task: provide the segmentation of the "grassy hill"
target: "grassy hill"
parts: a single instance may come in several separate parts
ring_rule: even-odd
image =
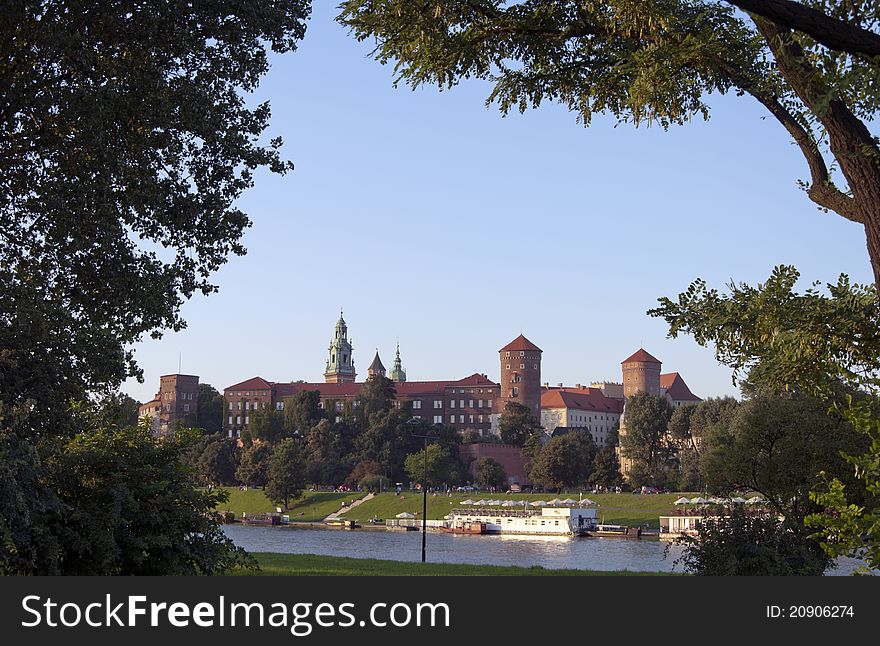
[[[343,501],[349,503],[353,500],[361,498],[364,494],[357,492],[344,493],[324,492],[305,492],[302,497],[294,502],[285,514],[289,514],[291,521],[306,522],[315,522],[320,521],[329,514],[339,510]],[[218,506],[216,511],[230,511],[239,519],[244,512],[249,515],[276,511],[276,505],[267,499],[262,489],[255,489],[241,490],[235,487],[225,488],[229,495],[229,501]]]

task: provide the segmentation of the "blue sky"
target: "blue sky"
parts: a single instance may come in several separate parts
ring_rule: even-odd
[[[249,254],[233,258],[214,276],[220,293],[191,300],[182,308],[188,329],[134,346],[146,382],[127,381],[122,390],[142,402],[156,393],[160,376],[181,370],[221,389],[256,375],[275,381],[321,381],[333,326],[343,306],[361,378],[377,349],[389,369],[398,337],[409,380],[452,379],[479,372],[498,380],[498,350],[521,332],[543,349],[542,381],[571,384],[621,379],[620,361],[642,346],[663,362],[663,372],[680,371],[693,391],[703,397],[737,394],[729,370],[718,365],[711,350],[698,347],[691,338],[667,339],[665,323],[645,315],[660,296],[675,296],[699,276],[718,288],[730,281],[758,283],[778,264],[795,264],[806,281],[834,281],[841,272],[864,284],[872,281],[862,229],[833,214],[821,213],[798,188],[795,180],[808,178],[805,162],[780,125],[749,97],[711,97],[712,119],[672,129],[633,127],[599,115],[587,129],[556,104],[502,118],[496,107],[484,107],[490,85],[473,80],[451,90],[392,88],[392,69],[369,59],[369,43],[357,43],[334,21],[333,3],[316,3],[307,34],[298,51],[275,59],[254,100],[271,100],[273,118],[269,135],[284,137],[283,155],[297,166],[284,178],[262,172],[239,203],[254,222],[243,239]]]

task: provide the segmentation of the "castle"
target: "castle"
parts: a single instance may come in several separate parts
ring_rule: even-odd
[[[590,433],[598,446],[608,445],[611,432],[621,424],[621,433],[625,432],[621,419],[626,399],[640,391],[667,397],[673,407],[696,403],[702,400],[692,393],[678,373],[660,374],[661,362],[642,348],[622,362],[623,383],[604,382],[568,387],[541,382],[542,350],[521,334],[498,351],[500,382],[494,382],[485,374],[477,373],[458,379],[435,381],[408,381],[403,367],[398,344],[392,369],[388,375],[377,351],[368,369],[368,376],[387,376],[394,384],[396,392],[394,407],[408,406],[415,417],[453,428],[462,433],[473,431],[480,435],[497,434],[498,420],[507,402],[513,401],[527,407],[548,432],[564,429],[579,429]],[[226,433],[230,437],[237,437],[249,426],[251,413],[271,407],[279,411],[284,409],[285,400],[303,391],[319,391],[322,408],[337,411],[338,420],[347,406],[356,406],[363,383],[358,381],[347,325],[341,312],[329,344],[323,383],[269,381],[258,376],[228,387],[224,391]]]

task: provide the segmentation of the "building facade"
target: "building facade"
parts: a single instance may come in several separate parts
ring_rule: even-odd
[[[154,399],[140,406],[139,413],[139,418],[149,418],[154,434],[161,436],[166,434],[185,419],[194,424],[198,423],[197,413],[199,377],[194,375],[173,374],[160,376],[160,388]]]
[[[503,413],[506,402],[513,401],[528,407],[537,421],[541,419],[541,370],[542,350],[521,334],[517,338],[499,350],[501,398],[503,403],[499,408],[498,413]]]

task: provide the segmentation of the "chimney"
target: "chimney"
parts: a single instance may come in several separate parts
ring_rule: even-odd
[[[577,383],[575,387],[578,389],[582,389],[584,387],[579,383]]]
[[[556,385],[560,388],[562,388],[564,383],[560,382]]]

